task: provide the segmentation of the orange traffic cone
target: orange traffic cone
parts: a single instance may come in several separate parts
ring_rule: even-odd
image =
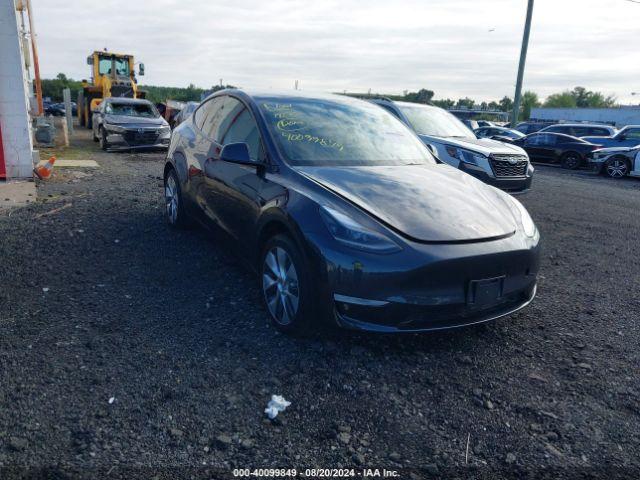
[[[43,160],[38,163],[34,169],[34,172],[41,180],[50,178],[56,158],[52,155],[48,161]]]

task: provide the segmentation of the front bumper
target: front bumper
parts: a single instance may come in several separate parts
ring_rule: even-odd
[[[334,297],[336,308],[335,317],[339,326],[350,329],[384,333],[412,333],[457,328],[491,321],[513,313],[527,306],[535,297],[537,286],[534,280],[531,286],[503,297],[499,302],[482,307],[474,308],[464,304],[441,306],[419,306],[388,302],[372,304],[361,299],[355,299],[338,295]]]
[[[326,279],[321,290],[326,293],[333,317],[338,325],[346,328],[379,332],[416,332],[454,328],[489,321],[512,313],[528,305],[535,297],[540,258],[539,233],[532,238],[516,233],[510,237],[492,241],[463,244],[425,244],[407,243],[401,252],[387,255],[381,255],[333,250],[331,240],[317,237],[311,240],[322,253],[320,277]],[[495,295],[478,299],[476,292],[477,285],[496,281]]]
[[[460,161],[459,169],[490,185],[510,193],[523,193],[531,188],[533,176],[530,174],[520,177],[497,177],[490,175],[483,169],[472,166]]]
[[[170,141],[170,132],[167,134],[161,134],[156,130],[147,130],[140,132],[136,129],[117,132],[107,130],[107,141],[109,145],[109,150],[155,149],[168,149]]]
[[[587,165],[588,169],[597,173],[603,172],[602,171],[608,157],[602,158],[594,158],[594,157],[590,155],[588,156],[587,157]]]

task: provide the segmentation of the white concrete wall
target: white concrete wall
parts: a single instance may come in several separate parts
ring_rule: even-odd
[[[26,74],[18,27],[18,13],[15,8],[14,0],[0,0],[0,122],[8,179],[32,178],[33,162],[32,152],[33,148],[30,130],[30,124],[28,110],[28,100],[26,88]]]
[[[640,125],[640,107],[622,107],[618,108],[532,108],[530,119],[560,121],[574,121],[587,122],[606,123],[613,124],[618,128],[628,125]]]

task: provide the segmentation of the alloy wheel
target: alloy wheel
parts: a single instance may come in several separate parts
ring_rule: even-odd
[[[171,224],[176,224],[178,215],[179,198],[177,185],[174,176],[170,174],[167,178],[165,185],[165,197],[166,211],[168,219]]]
[[[608,175],[613,178],[619,178],[624,177],[627,173],[627,169],[628,169],[626,161],[616,158],[607,162],[606,170]]]
[[[571,154],[566,157],[564,163],[565,168],[572,169],[574,169],[578,167],[580,162],[580,158],[575,155]]]
[[[300,297],[298,278],[294,263],[288,253],[282,247],[275,247],[267,252],[264,260],[262,281],[264,294],[268,308],[275,321],[282,325],[289,325],[294,319],[297,313]]]

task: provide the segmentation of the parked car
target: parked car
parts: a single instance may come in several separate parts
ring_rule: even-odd
[[[494,122],[486,120],[477,120],[476,122],[478,126],[477,128],[486,127],[496,126],[496,124]]]
[[[526,135],[529,134],[534,133],[548,126],[555,124],[555,122],[520,122],[513,128]]]
[[[403,102],[396,102],[383,98],[370,100],[392,113],[417,133],[424,143],[433,148],[439,159],[494,186],[513,193],[522,192],[530,188],[534,170],[529,161],[526,152],[519,147],[484,138],[480,139],[459,120],[446,110],[433,106]]]
[[[548,126],[540,130],[540,132],[559,133],[576,137],[595,136],[614,136],[617,132],[617,128],[608,125],[596,124],[566,124],[557,124]]]
[[[589,158],[589,164],[596,172],[604,174],[614,179],[622,178],[628,175],[636,177],[640,177],[640,146],[635,147],[614,147],[595,150]]]
[[[178,112],[173,118],[171,124],[173,130],[193,113],[200,103],[198,102],[191,101],[187,102],[183,109]]]
[[[501,141],[504,140],[504,137],[511,139],[516,139],[521,138],[525,136],[524,134],[517,130],[503,127],[492,126],[488,127],[482,127],[474,130],[474,132],[478,138],[488,138]]]
[[[45,113],[49,115],[58,116],[64,116],[66,113],[66,108],[64,103],[46,103],[48,104],[43,104]],[[72,111],[72,115],[76,116],[77,112],[77,107],[75,102],[71,102]]]
[[[102,150],[122,150],[155,148],[166,149],[169,145],[171,130],[168,124],[162,117],[154,105],[147,100],[118,97],[107,97],[93,114],[93,140],[99,142]]]
[[[338,95],[251,93],[241,90],[224,90],[211,95],[174,131],[164,171],[166,215],[171,226],[182,226],[194,220],[226,231],[235,246],[259,274],[265,306],[277,328],[286,332],[304,330],[317,320],[326,319],[344,327],[382,332],[401,332],[443,329],[482,322],[515,312],[534,298],[539,264],[539,234],[527,211],[515,198],[437,160],[413,132],[386,111],[365,101]]]
[[[465,119],[460,121],[468,128],[473,131],[474,130],[480,127],[479,122],[478,122],[475,120]]]
[[[584,140],[599,144],[605,147],[634,147],[640,144],[640,125],[629,125],[618,131],[615,135],[609,136],[592,136],[584,137]]]
[[[49,104],[45,106],[44,105],[44,110],[45,114],[55,116],[64,116],[65,114],[65,107],[64,103],[52,103],[54,104]]]
[[[520,146],[526,150],[531,160],[535,161],[551,163],[559,163],[563,168],[570,169],[576,169],[586,164],[586,160],[588,155],[595,150],[601,148],[601,145],[597,145],[586,141],[586,140],[562,134],[538,132],[513,141],[513,143]]]

